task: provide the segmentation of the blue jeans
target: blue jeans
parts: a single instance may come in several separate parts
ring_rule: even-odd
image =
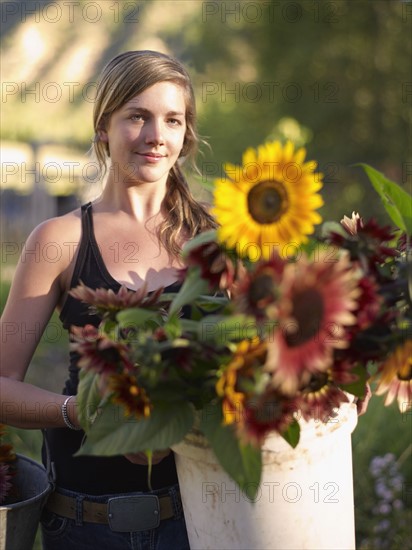
[[[108,524],[104,524],[81,522],[62,517],[46,509],[43,513],[41,521],[43,550],[171,550],[190,550],[179,492],[176,485],[170,488],[156,491],[150,494],[167,494],[171,497],[175,514],[173,518],[162,520],[157,528],[138,532],[118,532],[112,531]],[[80,495],[90,501],[104,503],[111,497],[121,495],[104,495],[98,496]],[[79,493],[59,488],[58,492],[70,497],[78,497]],[[127,496],[135,495],[140,493],[131,493]]]

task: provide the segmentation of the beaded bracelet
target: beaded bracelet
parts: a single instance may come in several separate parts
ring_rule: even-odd
[[[62,415],[65,425],[69,428],[73,430],[81,430],[81,428],[74,425],[71,421],[68,415],[67,408],[68,403],[73,396],[74,395],[67,397],[63,404],[62,405],[61,409]]]

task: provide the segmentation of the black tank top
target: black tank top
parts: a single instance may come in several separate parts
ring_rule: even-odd
[[[148,491],[147,479],[148,471],[147,466],[135,465],[122,456],[108,457],[83,456],[74,457],[84,438],[84,432],[63,428],[54,428],[45,430],[49,448],[51,461],[54,462],[57,486],[71,490],[93,495],[124,493],[136,491]],[[104,263],[96,241],[93,228],[92,205],[89,203],[81,207],[82,236],[71,282],[71,289],[81,282],[92,288],[107,288],[117,292],[121,286],[109,273]],[[68,296],[59,315],[64,328],[68,329],[72,326],[83,326],[87,324],[99,325],[99,318],[95,315],[90,315],[87,305],[72,297]],[[151,483],[153,489],[159,489],[178,483],[173,453],[170,453],[166,458],[152,468]],[[77,391],[79,370],[77,366],[78,357],[76,353],[70,352],[69,376],[62,394],[75,395]],[[165,288],[165,292],[177,292],[181,284],[177,282]],[[45,464],[45,451],[43,447],[43,460]]]

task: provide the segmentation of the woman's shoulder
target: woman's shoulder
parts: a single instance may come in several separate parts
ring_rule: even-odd
[[[76,257],[76,253],[81,236],[81,210],[77,209],[64,215],[48,219],[35,227],[28,237],[22,250],[13,279],[12,289],[15,295],[21,298],[43,297],[48,307],[55,306],[58,302],[65,288],[65,283]]]
[[[81,230],[81,208],[78,208],[65,214],[47,219],[34,228],[29,237],[28,240],[36,239],[39,241],[46,241],[51,239],[51,242],[61,242],[80,236]]]
[[[62,273],[71,263],[76,254],[81,237],[81,209],[79,208],[63,215],[47,219],[34,228],[28,237],[22,252],[22,258],[34,257],[37,263],[41,264],[46,263],[51,271]]]

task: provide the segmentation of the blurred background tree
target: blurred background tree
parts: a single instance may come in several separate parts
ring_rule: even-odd
[[[406,187],[411,184],[411,110],[412,94],[411,53],[412,6],[410,2],[348,0],[322,1],[165,1],[43,2],[2,2],[3,140],[36,144],[42,148],[38,179],[42,179],[47,193],[54,195],[78,192],[91,178],[90,174],[71,167],[67,155],[60,161],[61,175],[53,165],[42,171],[46,147],[58,144],[73,148],[73,159],[87,162],[86,154],[93,136],[91,118],[95,82],[101,69],[114,55],[129,49],[157,49],[177,56],[189,67],[197,93],[200,132],[212,145],[199,160],[203,183],[209,183],[220,174],[223,161],[240,162],[243,150],[270,138],[290,139],[307,147],[309,158],[317,159],[325,176],[323,215],[329,218],[339,218],[355,209],[366,215],[387,218],[360,170],[349,167],[356,162],[368,162]],[[21,186],[22,177],[7,166],[4,188]],[[70,167],[75,175],[75,185],[70,185]],[[21,192],[30,193],[34,185],[29,185]]]

